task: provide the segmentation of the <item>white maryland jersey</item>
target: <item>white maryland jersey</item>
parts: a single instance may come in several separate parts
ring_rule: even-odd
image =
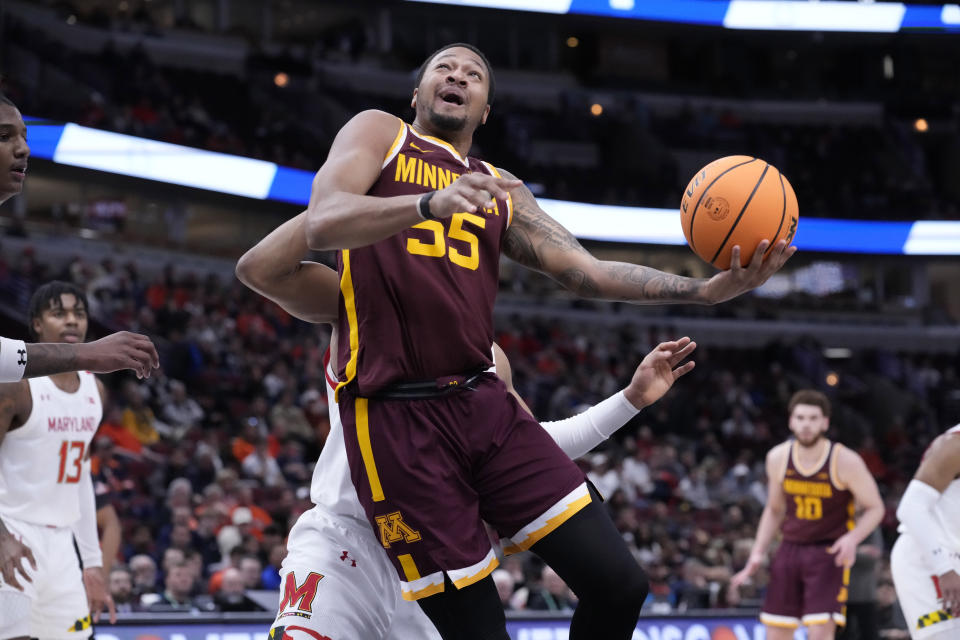
[[[947,487],[934,505],[934,514],[946,535],[946,542],[949,548],[960,551],[960,480],[954,479]],[[946,432],[951,437],[960,437],[960,425],[956,425]]]
[[[47,376],[28,380],[32,401],[32,411],[24,425],[6,434],[0,446],[0,515],[35,524],[62,527],[70,526],[79,519],[79,482],[82,473],[89,472],[89,463],[85,463],[89,445],[102,419],[102,403],[95,376],[88,372],[79,372],[80,384],[77,392],[69,393],[61,390]]]
[[[328,362],[329,355],[328,351],[324,364],[326,386],[329,414],[330,430],[313,472],[311,488],[311,501],[330,514],[351,520],[351,524],[357,525],[364,529],[369,529],[369,525],[352,482],[346,451],[342,423],[340,418],[338,406],[334,399],[334,390],[337,384],[335,376]]]
[[[954,479],[945,489],[938,500],[934,503],[933,510],[934,516],[940,525],[945,537],[941,542],[948,548],[960,551],[960,479]],[[960,437],[960,423],[947,431],[948,437]],[[910,533],[906,526],[901,524],[898,530]],[[916,535],[921,532],[911,532]]]

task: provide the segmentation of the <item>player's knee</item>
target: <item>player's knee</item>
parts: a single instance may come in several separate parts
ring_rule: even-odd
[[[635,610],[639,612],[649,592],[649,581],[645,572],[634,563],[630,566],[621,567],[614,577],[610,575],[603,593],[596,593],[592,596],[594,601],[612,609],[625,610]]]
[[[634,566],[628,574],[627,580],[622,584],[624,600],[624,604],[632,607],[635,606],[638,611],[646,599],[649,592],[649,580],[645,572],[638,566]]]

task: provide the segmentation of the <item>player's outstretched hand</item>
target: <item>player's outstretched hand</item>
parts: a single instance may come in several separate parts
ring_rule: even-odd
[[[705,293],[706,299],[712,304],[724,302],[762,285],[775,273],[780,269],[797,250],[795,246],[787,247],[785,240],[779,240],[765,260],[763,256],[770,244],[768,240],[762,240],[758,246],[749,264],[745,267],[741,266],[739,245],[733,247],[731,253],[731,267],[727,270],[718,273],[708,280]]]
[[[83,580],[92,617],[94,623],[98,623],[104,607],[108,610],[111,624],[115,624],[117,619],[115,605],[112,597],[107,589],[102,567],[92,567],[83,569]]]
[[[955,571],[950,571],[939,576],[938,580],[942,597],[943,609],[955,617],[960,617],[960,575]]]
[[[159,359],[156,348],[148,336],[124,331],[120,331],[93,342],[77,345],[78,369],[90,371],[94,373],[109,373],[120,370],[129,369],[133,370],[139,378],[149,377],[153,370],[159,368]]]
[[[22,573],[22,579],[28,582],[33,582],[23,565],[23,559],[27,560],[34,571],[38,568],[31,550],[12,535],[4,532],[0,537],[0,573],[3,582],[23,592],[23,586],[18,582],[17,572]]]
[[[851,535],[852,534],[848,533],[842,536],[832,545],[828,549],[828,553],[835,554],[835,566],[848,568],[852,567],[856,559],[857,548],[858,544]]]
[[[513,179],[500,178],[482,173],[470,173],[462,175],[450,185],[441,190],[437,191],[430,201],[429,206],[431,214],[438,218],[447,218],[458,212],[474,213],[481,208],[493,208],[492,199],[507,199],[509,191],[522,185],[522,181]]]
[[[678,340],[660,343],[642,360],[624,394],[635,407],[641,409],[659,400],[672,386],[676,380],[692,370],[696,364],[692,361],[682,363],[696,348],[697,344],[688,337],[684,337]]]

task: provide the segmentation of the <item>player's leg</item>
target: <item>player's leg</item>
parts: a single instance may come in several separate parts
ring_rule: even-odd
[[[441,640],[441,636],[434,624],[417,603],[404,600],[398,597],[390,628],[387,633],[385,640]],[[424,602],[430,602],[427,598]]]
[[[507,554],[531,549],[547,562],[578,596],[579,603],[572,622],[570,638],[631,638],[639,613],[648,591],[647,578],[632,556],[598,496],[587,488],[583,474],[538,423],[527,414],[505,390],[501,390],[503,403],[500,423],[508,426],[494,433],[494,444],[484,458],[484,465],[475,472],[475,486],[481,497],[481,516],[509,540],[504,547]],[[498,401],[493,396],[486,402],[492,406]]]
[[[596,492],[591,489],[592,501],[551,533],[532,546],[531,550],[544,560],[562,578],[578,597],[579,601],[571,622],[570,638],[629,638],[635,629],[641,608],[649,590],[648,579],[629,551]]]
[[[74,548],[73,535],[70,529],[61,527],[56,529],[44,528],[46,564],[42,571],[45,578],[38,581],[36,599],[31,610],[31,637],[46,640],[80,640],[92,637],[92,621],[78,557]]]
[[[422,610],[433,623],[443,640],[510,640],[506,627],[505,614],[495,585],[490,575],[468,586],[458,589],[447,579],[444,591],[417,601]]]
[[[473,439],[484,439],[463,416],[480,421],[486,416],[473,404],[477,396],[467,389],[437,399],[355,399],[347,390],[340,395],[340,411],[353,483],[368,519],[400,580],[400,591],[404,600],[417,601],[445,640],[507,640],[505,618],[495,587],[488,577],[498,563],[480,516],[477,492],[470,486]]]
[[[30,640],[30,620],[31,598],[23,593],[5,585],[0,585],[0,640]]]
[[[0,640],[27,640],[30,636],[30,613],[37,598],[37,587],[43,580],[47,559],[47,547],[44,537],[49,530],[4,516],[4,524],[12,534],[31,550],[37,563],[37,568],[35,572],[25,559],[20,563],[32,580],[28,583],[20,572],[15,575],[22,590],[16,589],[0,578]]]
[[[807,634],[808,640],[834,640],[836,632],[836,624],[831,620],[826,622],[807,625]]]
[[[846,603],[848,599],[850,569],[836,566],[835,557],[827,551],[827,546],[814,544],[801,546],[802,574],[804,589],[802,622],[807,628],[807,632],[809,640],[834,640],[838,627],[846,624]]]
[[[894,545],[891,554],[891,571],[898,599],[909,631],[913,640],[946,640],[960,637],[960,619],[947,616],[943,610],[935,581],[917,542],[908,534],[901,534]]]
[[[770,640],[792,640],[796,629],[801,625],[803,591],[803,584],[800,572],[802,565],[799,546],[782,541],[771,562],[769,582],[759,618],[766,628],[766,637]]]
[[[288,536],[288,553],[280,570],[281,582],[278,611],[270,630],[270,639],[310,640],[319,637],[382,640],[386,637],[397,598],[395,572],[379,546],[363,522],[354,524],[315,508],[302,514]]]

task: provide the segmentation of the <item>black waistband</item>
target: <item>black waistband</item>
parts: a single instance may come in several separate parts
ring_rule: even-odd
[[[403,383],[397,383],[384,388],[369,396],[376,399],[414,399],[439,397],[455,393],[464,390],[473,390],[486,370],[482,371],[455,376],[450,376],[431,381]]]

